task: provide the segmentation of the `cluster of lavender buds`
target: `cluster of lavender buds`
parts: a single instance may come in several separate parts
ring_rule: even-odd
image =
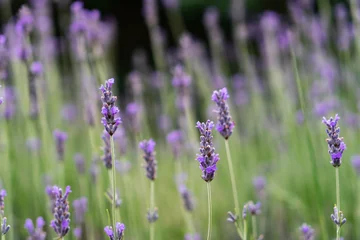
[[[144,140],[139,143],[140,150],[141,149],[142,149],[144,153],[143,157],[145,161],[146,164],[145,167],[147,175],[147,177],[151,180],[155,180],[157,172],[157,162],[155,158],[155,146],[156,144],[154,140],[152,139],[148,139],[150,140]]]
[[[76,153],[74,156],[75,165],[78,173],[82,175],[83,174],[85,173],[85,160],[83,154],[79,153]]]
[[[105,128],[105,129],[109,134],[111,136],[114,134],[117,128],[120,124],[121,122],[121,118],[116,116],[119,112],[119,108],[115,106],[115,104],[117,97],[113,95],[112,90],[112,86],[114,83],[114,79],[112,78],[105,82],[105,85],[101,85],[100,89],[102,92],[101,100],[103,104],[101,112],[103,115],[103,117],[101,121]]]
[[[341,162],[343,152],[346,148],[346,146],[344,142],[342,137],[339,137],[340,131],[340,127],[337,126],[340,117],[336,114],[334,118],[330,117],[331,118],[327,120],[324,116],[322,121],[327,127],[326,132],[329,138],[326,139],[326,140],[328,144],[328,151],[330,155],[331,159],[330,163],[335,167],[339,167],[341,165],[342,161]]]
[[[334,211],[332,215],[331,213],[331,218],[334,223],[338,226],[340,227],[344,224],[346,223],[346,218],[343,216],[343,212],[338,210],[337,206],[335,204],[333,211]]]
[[[172,130],[167,136],[167,141],[170,145],[175,159],[178,159],[179,156],[182,148],[183,140],[183,135],[181,130]]]
[[[0,223],[0,236],[7,234],[7,233],[10,229],[10,225],[7,225],[7,221],[6,217],[3,217],[4,215],[5,202],[5,198],[7,195],[6,190],[2,189],[0,191],[0,219],[2,219],[2,221]]]
[[[33,222],[31,219],[26,219],[24,226],[24,227],[27,231],[29,235],[30,236],[26,239],[29,240],[45,240],[46,238],[46,233],[43,229],[45,225],[45,222],[43,218],[42,217],[38,217],[36,221],[36,229]]]
[[[184,111],[185,108],[188,103],[189,99],[189,89],[192,80],[190,76],[186,73],[181,65],[177,65],[174,69],[173,71],[173,75],[172,84],[176,90],[176,104],[177,108],[181,111]]]
[[[60,160],[64,160],[65,144],[66,141],[68,137],[67,133],[56,129],[55,131],[54,129],[53,136],[55,141],[57,154],[58,154],[58,159]]]
[[[56,196],[54,209],[53,214],[54,212],[54,220],[52,220],[50,225],[58,236],[60,238],[62,238],[69,232],[70,228],[70,217],[69,206],[68,197],[71,192],[70,186],[67,186],[64,195],[62,189],[57,187],[53,187],[53,194]]]
[[[314,230],[311,226],[306,224],[307,223],[303,223],[300,227],[299,229],[302,235],[302,239],[305,240],[313,240],[314,238],[315,231]]]
[[[194,205],[193,196],[191,192],[190,192],[185,184],[186,176],[185,174],[178,174],[176,180],[177,180],[178,190],[182,198],[185,210],[192,212],[193,211],[195,206]]]
[[[159,217],[158,213],[158,209],[156,208],[153,209],[155,210],[148,210],[147,215],[147,219],[149,223],[153,223],[157,221]]]
[[[122,199],[119,196],[118,190],[117,192],[116,190],[115,199],[115,208],[119,208],[120,207],[122,203]],[[113,195],[112,190],[108,189],[106,192],[106,196],[108,199],[110,203],[112,203],[114,198]]]
[[[102,139],[104,143],[104,145],[102,148],[104,154],[101,158],[104,163],[104,164],[107,169],[111,169],[112,167],[112,158],[111,151],[110,136],[107,131],[104,130],[102,135]]]
[[[229,112],[229,108],[226,102],[226,100],[230,97],[226,88],[222,88],[222,89],[213,92],[212,97],[212,101],[215,102],[218,107],[218,122],[216,126],[217,131],[227,140],[231,135],[235,126],[234,122],[233,122]]]
[[[212,130],[214,126],[213,122],[209,120],[208,119],[206,123],[202,123],[198,122],[196,126],[200,133],[201,134],[200,139],[200,154],[197,154],[197,158],[196,159],[200,164],[200,169],[203,171],[202,178],[204,181],[209,182],[213,180],[217,167],[216,165],[219,160],[219,155],[215,153],[215,149],[213,145],[213,141]]]
[[[0,80],[5,80],[8,76],[8,68],[9,60],[8,51],[6,45],[6,38],[5,36],[0,34]]]
[[[227,221],[233,223],[237,222],[238,218],[239,217],[235,214],[229,211],[228,214],[228,216]],[[245,217],[246,215],[246,210],[245,212]]]
[[[19,11],[18,15],[18,19],[15,27],[16,33],[18,37],[18,41],[20,41],[17,45],[17,50],[16,50],[18,58],[27,64],[31,60],[32,50],[30,44],[27,40],[29,36],[33,29],[34,21],[33,15],[31,11],[27,6],[23,5]]]
[[[82,235],[82,225],[85,221],[85,215],[88,210],[88,201],[86,197],[82,197],[73,201],[74,214],[75,218],[75,223],[77,226],[73,231],[74,236],[78,239],[80,239]]]
[[[185,235],[184,240],[201,240],[201,238],[200,234],[196,233],[192,234],[189,233]]]
[[[111,226],[106,226],[104,229],[105,233],[106,233],[110,240],[122,240],[124,236],[125,227],[126,226],[122,223],[117,222],[116,225],[115,233],[113,230]]]
[[[261,211],[261,203],[259,202],[258,201],[255,205],[254,202],[250,201],[248,203],[244,205],[243,212],[243,218],[246,218],[247,214],[248,213],[249,213],[253,216],[260,215]]]
[[[53,214],[54,212],[56,200],[58,189],[58,187],[56,186],[47,186],[45,190],[49,198],[50,202],[50,208],[52,212]]]

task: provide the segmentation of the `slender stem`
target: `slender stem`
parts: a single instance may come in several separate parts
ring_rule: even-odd
[[[211,232],[212,216],[212,207],[211,190],[211,186],[209,181],[207,184],[208,201],[208,225],[207,236],[207,240],[210,240],[211,238]]]
[[[233,166],[230,150],[229,145],[227,140],[225,140],[225,144],[227,157],[229,170],[230,174],[232,189],[234,202],[235,208],[235,212],[236,216],[240,217],[240,210],[238,196],[237,190],[236,183]],[[238,235],[239,233],[240,238],[242,238],[241,224],[237,224],[239,225],[235,225],[237,229]]]
[[[247,221],[248,220],[244,219],[244,229],[243,236],[243,240],[247,240]]]
[[[339,223],[341,221],[340,216],[340,192],[339,175],[339,167],[337,167],[335,168],[336,178],[336,195],[337,207],[339,212],[338,219]],[[336,240],[340,240],[340,225],[337,225],[336,236]]]
[[[155,209],[155,183],[152,179],[150,186],[150,212],[154,213],[153,212]],[[151,222],[150,225],[150,240],[154,240],[155,238],[155,229],[154,222]]]
[[[113,136],[110,136],[111,151],[112,165],[112,189],[113,197],[112,210],[112,214],[113,228],[115,231],[116,227],[116,180],[115,163],[115,156],[114,145],[114,141]]]
[[[253,239],[256,240],[257,238],[257,229],[256,220],[256,216],[254,216],[256,215],[252,216],[252,225],[253,235]]]

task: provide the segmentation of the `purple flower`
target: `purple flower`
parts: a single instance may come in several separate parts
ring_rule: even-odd
[[[32,31],[34,23],[34,18],[32,13],[30,9],[25,5],[23,5],[20,9],[18,15],[18,20],[17,20],[15,28],[16,28],[16,32],[20,35],[27,35]]]
[[[102,135],[102,139],[104,142],[104,146],[102,148],[104,155],[103,154],[102,159],[106,168],[109,169],[113,168],[112,167],[112,158],[111,151],[110,136],[108,132],[104,130]]]
[[[217,91],[214,91],[212,95],[212,101],[213,101],[217,104],[218,108],[218,122],[216,126],[217,131],[227,140],[231,135],[233,131],[234,126],[235,126],[234,122],[233,122],[229,112],[229,108],[226,102],[226,100],[230,97],[226,88],[224,88]]]
[[[143,150],[144,154],[143,157],[146,163],[145,169],[146,167],[147,177],[151,180],[155,180],[157,171],[157,162],[155,158],[155,146],[156,144],[154,140],[152,139],[148,139],[150,140],[143,140],[143,141],[139,143],[139,148]]]
[[[334,118],[330,117],[331,118],[327,120],[324,116],[322,121],[327,127],[326,131],[329,138],[326,139],[326,140],[328,144],[328,151],[330,155],[331,159],[331,164],[335,167],[339,167],[341,164],[342,155],[346,147],[342,137],[339,137],[340,131],[340,127],[337,126],[340,117],[336,114]]]
[[[195,234],[188,233],[184,236],[184,240],[201,240],[201,237],[199,233],[193,233]]]
[[[262,176],[258,176],[253,179],[253,184],[255,189],[258,194],[260,194],[264,191],[266,184],[266,178]]]
[[[31,74],[35,75],[36,76],[40,76],[43,72],[43,65],[39,62],[33,62],[30,67],[30,70]]]
[[[56,148],[59,160],[64,160],[65,145],[66,139],[67,141],[68,136],[66,132],[61,132],[63,131],[57,129],[55,130],[54,130],[53,134],[56,145]]]
[[[26,239],[31,240],[45,240],[46,238],[46,233],[43,229],[44,225],[45,227],[45,222],[43,218],[42,217],[38,217],[36,221],[36,228],[35,228],[32,220],[30,219],[26,219],[24,226],[24,228],[28,231],[29,237]]]
[[[106,226],[104,229],[105,233],[106,233],[110,240],[122,240],[124,235],[125,227],[126,226],[122,223],[117,222],[116,225],[115,234],[111,226]]]
[[[75,222],[78,225],[80,225],[85,222],[84,221],[85,215],[88,210],[88,201],[86,197],[81,197],[81,198],[74,200],[73,203],[74,212]]]
[[[172,84],[175,88],[176,92],[176,104],[179,110],[184,111],[184,110],[188,103],[189,99],[189,89],[192,80],[190,76],[186,73],[181,65],[177,65],[174,69],[173,71],[173,75]]]
[[[30,137],[32,138],[28,138],[26,142],[27,149],[31,152],[38,152],[41,146],[41,141],[40,139],[35,137]]]
[[[261,212],[261,204],[262,203],[258,202],[255,204],[251,201],[246,204],[246,211],[250,213],[251,215],[256,216],[254,215],[259,215]]]
[[[219,12],[217,8],[215,7],[208,7],[205,12],[203,18],[203,24],[209,29],[213,28],[218,25],[219,17]]]
[[[82,228],[81,227],[77,227],[73,230],[73,234],[76,239],[81,239],[82,233]]]
[[[54,230],[58,236],[60,238],[62,238],[69,232],[70,228],[70,217],[69,206],[68,197],[71,192],[70,186],[67,186],[64,195],[61,188],[57,188],[54,193],[56,197],[55,201],[54,212],[54,220],[52,220],[50,225]]]
[[[335,205],[333,210],[333,214],[331,214],[331,218],[334,223],[340,227],[344,224],[346,223],[346,218],[344,218],[342,211],[340,211],[338,210],[336,205]]]
[[[6,42],[6,38],[5,36],[0,34],[0,80],[3,80],[7,78],[8,77],[8,73],[9,57],[9,50],[7,49]]]
[[[178,188],[178,190],[182,198],[185,210],[191,212],[193,211],[195,206],[194,205],[193,195],[188,189],[185,184],[186,179],[187,177],[186,173],[181,173],[176,176],[176,181]]]
[[[181,151],[181,150],[183,143],[183,135],[181,130],[172,130],[167,136],[167,141],[170,145],[172,149],[173,154],[176,160],[178,158]]]
[[[303,223],[300,227],[299,229],[301,233],[304,240],[312,240],[314,239],[314,235],[315,231],[314,230],[311,226],[306,224],[307,223]]]
[[[85,172],[85,161],[84,156],[80,153],[76,153],[74,156],[75,165],[77,170],[79,174],[84,174]]]
[[[200,154],[197,154],[197,158],[196,158],[200,165],[200,169],[203,171],[202,177],[204,181],[209,182],[213,180],[215,173],[217,169],[216,165],[219,159],[219,155],[215,153],[215,149],[213,145],[213,141],[212,130],[214,126],[213,122],[209,120],[208,119],[206,123],[202,123],[198,122],[196,126],[200,133]]]
[[[351,160],[353,167],[356,171],[359,176],[360,176],[360,155],[356,155],[352,157]]]
[[[126,107],[126,112],[129,122],[129,127],[135,132],[139,132],[140,130],[140,122],[139,115],[141,108],[136,102],[130,102]]]
[[[4,200],[7,195],[6,190],[2,189],[0,191],[0,215],[3,210],[4,210],[5,206]]]
[[[62,107],[61,111],[61,115],[64,120],[70,122],[75,121],[76,117],[77,117],[78,111],[76,105],[72,104],[66,104]]]
[[[105,129],[109,134],[111,136],[114,134],[117,128],[121,122],[121,118],[115,116],[119,113],[119,109],[115,106],[115,104],[117,97],[113,95],[112,90],[112,86],[114,83],[114,79],[112,78],[105,82],[105,85],[101,85],[100,89],[102,93],[101,100],[103,104],[103,106],[101,112],[103,115],[103,117],[101,121],[104,125]]]
[[[153,0],[143,0],[143,15],[145,19],[146,23],[149,27],[153,27],[157,25],[158,23],[158,16],[157,1]]]
[[[5,217],[3,217],[2,220],[4,222],[0,223],[0,236],[2,235],[6,235],[7,233],[10,229],[10,225],[7,225],[7,218]]]
[[[119,126],[117,130],[113,136],[115,144],[115,149],[119,149],[120,154],[122,155],[126,155],[128,145],[128,141],[125,130],[123,126]]]
[[[5,101],[4,117],[7,121],[8,120],[12,119],[16,112],[16,97],[15,88],[11,87],[5,87],[4,90],[4,103]]]

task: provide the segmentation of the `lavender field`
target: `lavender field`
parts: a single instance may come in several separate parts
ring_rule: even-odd
[[[205,42],[184,19],[183,2],[176,0],[144,0],[141,14],[147,27],[151,50],[134,50],[126,78],[118,73],[114,52],[123,46],[116,41],[122,33],[114,19],[86,6],[86,1],[65,4],[61,1],[33,0],[17,9],[12,9],[11,1],[0,0],[1,21],[0,46],[0,240],[26,239],[93,240],[170,240],[223,240],[232,239],[251,240],[272,239],[277,240],[360,239],[360,1],[351,0],[333,5],[330,0],[287,0],[286,14],[269,11],[249,16],[243,0],[231,0],[225,12],[211,5],[204,9],[201,23],[207,36]],[[166,17],[166,26],[159,20]]]

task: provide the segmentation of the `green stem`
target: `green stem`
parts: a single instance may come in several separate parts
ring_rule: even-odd
[[[114,142],[113,136],[110,136],[111,151],[112,165],[112,191],[113,195],[112,212],[113,228],[115,231],[116,227],[116,180],[115,159]]]
[[[244,227],[243,225],[244,229],[243,236],[243,240],[247,240],[247,221],[248,220],[244,219]]]
[[[207,184],[208,201],[208,225],[207,236],[207,240],[210,240],[211,238],[211,232],[212,216],[212,207],[211,190],[211,186],[209,181]]]
[[[155,211],[155,183],[152,179],[150,186],[150,212]],[[151,222],[150,225],[150,240],[154,240],[155,238],[155,229],[154,222]]]
[[[340,216],[340,192],[339,175],[339,167],[337,167],[335,168],[336,180],[336,195],[337,207],[339,212],[338,219],[339,223],[341,221]],[[340,225],[337,225],[336,236],[336,240],[340,240]]]
[[[233,166],[230,150],[229,145],[227,140],[225,140],[225,144],[227,157],[229,170],[230,174],[232,189],[234,201],[235,208],[235,212],[236,216],[240,217],[240,210],[238,197],[236,183]],[[239,233],[240,238],[242,238],[242,232],[240,223],[239,225],[235,225],[237,229],[238,235]]]
[[[256,240],[257,238],[257,229],[256,220],[256,216],[254,216],[256,215],[252,216],[252,225],[253,235],[253,239]]]

